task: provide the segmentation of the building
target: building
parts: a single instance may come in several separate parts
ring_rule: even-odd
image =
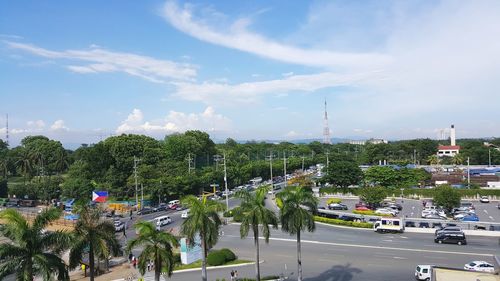
[[[438,148],[437,156],[441,157],[445,156],[452,157],[458,154],[460,150],[460,146],[456,145],[456,134],[454,125],[451,125],[450,132],[450,145],[439,145]]]
[[[387,140],[383,139],[376,139],[370,138],[372,139],[364,140],[351,140],[350,139],[349,144],[356,145],[375,144],[387,144],[388,142]]]

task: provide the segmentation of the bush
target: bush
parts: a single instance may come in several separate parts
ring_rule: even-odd
[[[208,265],[213,266],[218,266],[223,264],[227,261],[226,260],[225,254],[218,250],[213,250],[208,253],[207,260]]]
[[[327,199],[326,203],[327,205],[332,204],[337,204],[342,202],[342,200],[338,198],[330,198],[328,199]]]
[[[242,211],[240,207],[235,207],[237,208],[233,208],[232,211],[233,217],[233,221],[237,222],[241,222],[243,220],[243,216]]]
[[[225,256],[225,262],[228,262],[233,261],[237,259],[237,257],[230,249],[224,248],[219,251]]]
[[[367,215],[378,215],[374,212],[376,211],[370,210],[365,210],[367,211],[361,210],[354,210],[353,212],[354,214]]]
[[[179,264],[181,263],[181,257],[180,253],[174,253],[174,263]]]
[[[233,217],[233,211],[231,210],[227,210],[229,211],[225,211],[223,214],[223,217],[226,218]]]
[[[362,222],[358,222],[346,221],[339,219],[333,219],[316,216],[314,216],[314,220],[318,222],[321,222],[329,224],[338,225],[348,226],[362,228],[371,228],[374,226],[370,223]]]

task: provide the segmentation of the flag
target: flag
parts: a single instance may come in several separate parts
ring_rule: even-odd
[[[106,201],[108,197],[108,192],[106,191],[93,191],[92,194],[92,200],[93,202],[97,202],[101,203],[106,202]]]

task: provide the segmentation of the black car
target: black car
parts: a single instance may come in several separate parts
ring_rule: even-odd
[[[439,229],[443,228],[442,224],[439,222],[432,222],[432,228],[437,228]]]
[[[416,227],[416,223],[412,221],[405,221],[405,227]]]
[[[430,226],[428,222],[420,222],[419,225],[420,228],[430,228]]]
[[[443,234],[438,234],[434,240],[435,242],[440,244],[443,243],[452,244],[465,245],[467,244],[465,235],[462,233],[441,233]]]
[[[142,215],[149,214],[153,212],[151,208],[144,208],[140,210],[137,213],[138,215]]]
[[[462,233],[462,229],[460,227],[456,227],[457,226],[453,227],[446,227],[438,229],[435,231],[435,235],[437,235],[441,233],[448,232]]]
[[[346,221],[356,221],[357,219],[358,218],[351,216],[344,215],[340,216],[340,219]]]

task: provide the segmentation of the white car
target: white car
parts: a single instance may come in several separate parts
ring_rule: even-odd
[[[415,272],[415,276],[416,280],[426,280],[426,281],[430,280],[431,276],[431,268],[434,266],[430,265],[417,265]]]
[[[437,214],[437,211],[433,209],[424,209],[421,213],[421,217],[424,218],[430,215]]]
[[[395,210],[384,208],[380,208],[375,211],[376,214],[386,215],[390,215],[395,216],[397,215],[397,212],[393,211]]]
[[[181,214],[181,218],[183,219],[187,219],[189,215],[188,214],[188,210],[184,210]]]
[[[483,261],[473,261],[464,265],[464,269],[467,270],[473,271],[486,272],[493,273],[494,271],[495,270],[493,265],[487,262]]]
[[[482,203],[489,203],[490,201],[488,197],[486,196],[482,196],[479,201]]]

